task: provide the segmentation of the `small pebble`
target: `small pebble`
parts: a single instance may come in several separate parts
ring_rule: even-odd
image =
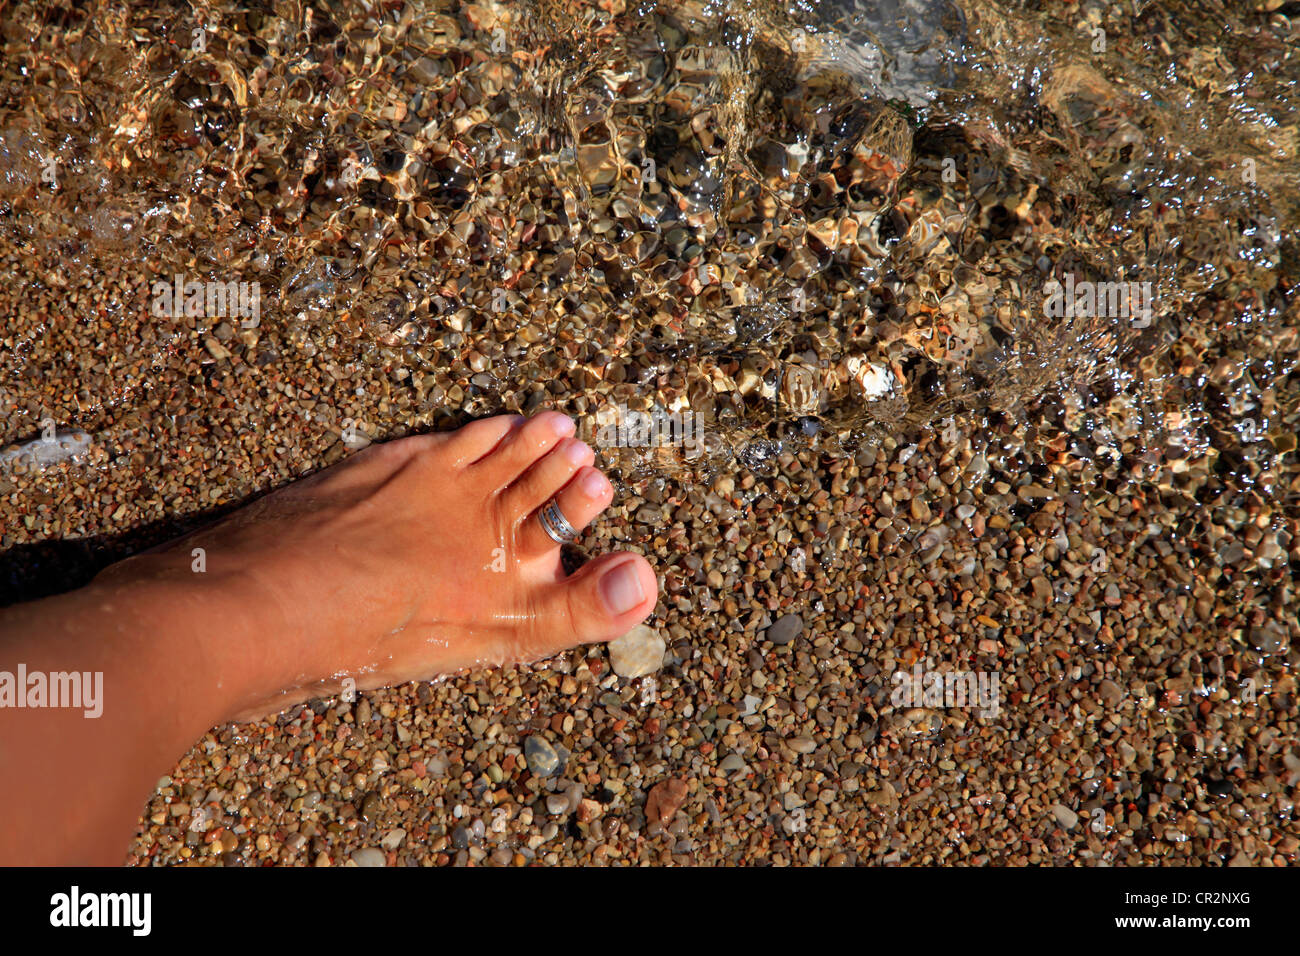
[[[558,774],[564,769],[560,756],[550,742],[539,736],[534,735],[526,739],[524,746],[525,756],[529,770],[534,774],[541,777],[550,777]]]
[[[804,632],[804,624],[800,615],[791,613],[779,618],[766,630],[765,635],[766,640],[775,645],[780,646],[788,644]]]

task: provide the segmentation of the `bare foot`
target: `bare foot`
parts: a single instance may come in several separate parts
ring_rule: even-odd
[[[413,437],[369,447],[337,466],[275,492],[205,530],[105,570],[101,579],[129,578],[182,586],[165,589],[195,603],[188,611],[228,620],[202,654],[233,694],[233,718],[270,712],[319,694],[336,692],[348,677],[362,690],[471,668],[541,659],[575,645],[619,637],[648,616],[656,602],[657,580],[645,558],[627,552],[601,556],[566,578],[557,545],[544,533],[536,513],[554,495],[573,529],[581,530],[612,501],[612,486],[593,465],[593,450],[574,437],[575,424],[561,413],[543,412],[531,419],[500,417],[474,422],[455,432]]]

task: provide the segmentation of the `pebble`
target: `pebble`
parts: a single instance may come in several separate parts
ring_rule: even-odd
[[[647,797],[645,812],[647,821],[667,825],[677,813],[684,802],[689,791],[686,782],[678,778],[671,778],[653,786]]]
[[[1282,653],[1287,645],[1285,631],[1274,623],[1266,626],[1250,628],[1249,638],[1252,645],[1263,654],[1270,655]]]
[[[91,450],[92,438],[88,433],[78,430],[53,433],[53,438],[40,438],[0,450],[0,469],[16,465],[24,465],[42,468],[62,462],[75,460],[87,454]]]
[[[659,633],[645,625],[639,625],[625,635],[612,641],[607,645],[611,664],[615,672],[624,678],[637,678],[656,672],[662,667],[666,647],[666,643]]]
[[[743,757],[735,753],[728,755],[720,761],[718,766],[721,771],[725,773],[733,773],[745,768],[746,764]]]
[[[559,754],[549,741],[539,736],[534,735],[525,740],[524,749],[527,764],[530,771],[540,777],[548,777],[557,775],[562,772],[564,764]]]
[[[568,814],[571,809],[570,800],[567,794],[550,794],[546,799],[547,812],[554,816],[559,816]]]
[[[1062,804],[1058,803],[1052,806],[1052,813],[1057,822],[1063,827],[1068,830],[1072,830],[1078,823],[1078,814]]]
[[[359,867],[385,867],[387,858],[385,853],[381,850],[376,848],[365,848],[354,851],[349,858]]]
[[[766,630],[765,635],[766,640],[775,645],[780,646],[787,645],[804,632],[804,623],[800,615],[792,613],[783,616],[777,620]]]

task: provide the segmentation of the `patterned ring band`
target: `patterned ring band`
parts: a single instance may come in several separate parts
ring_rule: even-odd
[[[577,533],[566,519],[554,498],[551,498],[539,513],[539,522],[543,530],[552,540],[561,545],[569,543],[576,539]]]

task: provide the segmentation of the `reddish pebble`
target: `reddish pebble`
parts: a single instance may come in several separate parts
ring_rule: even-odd
[[[657,822],[667,825],[677,813],[685,799],[688,791],[686,783],[679,778],[671,778],[655,785],[649,793],[646,804],[646,818],[649,823]]]

